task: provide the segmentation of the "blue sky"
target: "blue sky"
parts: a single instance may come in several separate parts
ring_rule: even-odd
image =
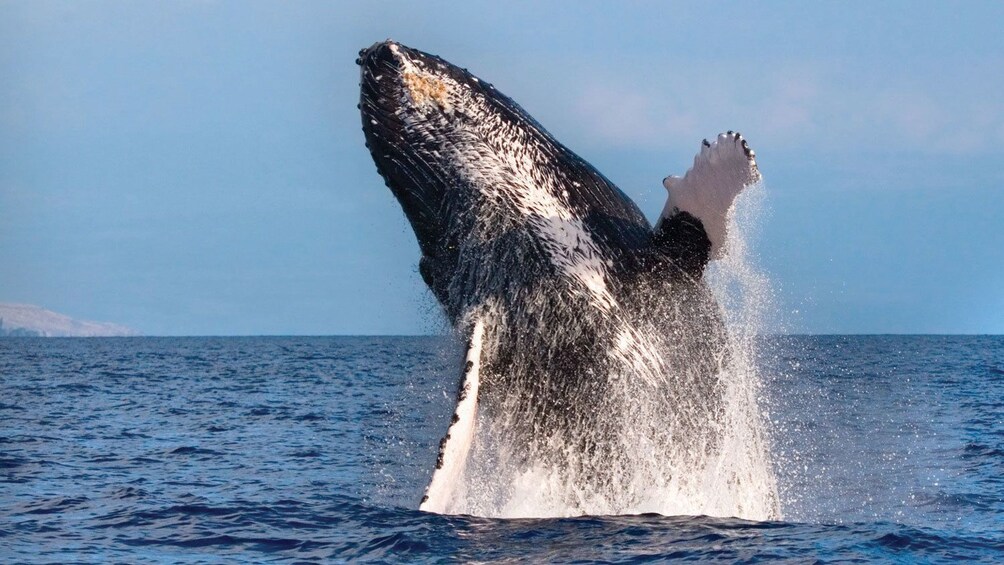
[[[418,247],[399,207],[376,174],[359,130],[356,52],[388,36],[465,66],[517,100],[557,137],[603,171],[653,218],[664,204],[663,176],[686,171],[701,139],[728,129],[741,130],[755,148],[768,187],[753,252],[775,286],[778,329],[815,333],[1004,333],[1004,42],[1004,3],[833,3],[679,4],[659,2],[478,2],[450,3],[66,2],[0,2],[0,302],[29,302],[76,317],[124,323],[151,335],[256,334],[408,334],[440,331],[437,308],[417,274]]]

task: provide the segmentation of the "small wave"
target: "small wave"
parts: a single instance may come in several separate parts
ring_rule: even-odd
[[[15,469],[24,466],[29,463],[29,460],[19,457],[0,457],[0,470]]]
[[[998,541],[983,537],[937,531],[925,528],[896,525],[878,524],[880,525],[864,525],[874,530],[893,529],[874,539],[873,543],[879,546],[909,553],[915,560],[937,556],[948,557],[953,556],[957,559],[964,559],[973,552],[986,555],[987,550],[995,549],[999,552],[1004,550],[1004,546]]]
[[[87,504],[89,500],[87,497],[79,496],[81,497],[60,497],[38,500],[20,506],[20,514],[51,514],[60,513]]]
[[[201,504],[183,504],[170,507],[160,513],[166,515],[175,514],[179,514],[191,516],[232,516],[241,514],[243,510],[240,508],[222,507],[218,507]]]
[[[187,548],[205,548],[209,547],[232,548],[243,548],[268,553],[296,549],[304,543],[302,540],[282,538],[256,537],[248,537],[224,534],[198,537],[170,537],[157,539],[143,538],[122,539],[122,543],[134,546],[164,545]]]
[[[1004,449],[999,447],[995,448],[985,444],[975,443],[967,443],[963,449],[961,457],[964,459],[986,459],[992,461],[1004,458]]]
[[[169,455],[197,455],[218,456],[222,454],[220,452],[209,449],[200,448],[196,446],[181,446],[165,452]]]
[[[87,392],[95,390],[97,388],[93,385],[82,383],[66,383],[64,384],[59,384],[52,387],[62,392],[68,391],[79,392]]]
[[[111,499],[122,500],[141,498],[149,495],[149,493],[143,489],[127,486],[112,491],[107,497]]]
[[[992,511],[999,501],[997,498],[983,495],[977,493],[955,492],[948,492],[941,490],[923,497],[918,497],[920,506],[932,507],[940,509],[954,508],[981,511]]]

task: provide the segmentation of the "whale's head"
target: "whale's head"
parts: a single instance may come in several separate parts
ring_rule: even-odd
[[[648,225],[640,211],[625,195],[591,166],[561,144],[515,102],[487,82],[437,56],[387,40],[360,51],[361,80],[360,109],[365,140],[379,172],[402,206],[412,225],[425,255],[435,254],[429,242],[444,240],[443,221],[455,216],[456,209],[447,209],[504,191],[517,209],[522,202],[547,212],[555,206],[569,210],[566,214],[636,224],[647,233]],[[595,231],[610,231],[605,226]]]
[[[515,103],[469,72],[438,57],[388,40],[359,51],[357,62],[361,66],[359,106],[366,143],[379,173],[403,209],[416,234],[423,256],[420,267],[423,277],[441,300],[445,302],[444,288],[457,263],[459,241],[471,232],[472,218],[468,212],[484,201],[484,186],[497,187],[510,179],[487,178],[506,167],[498,165],[509,160],[535,136],[540,140],[545,134]]]
[[[508,139],[524,137],[520,130],[525,126],[534,129],[540,128],[517,104],[471,73],[436,56],[390,41],[386,41],[362,50],[357,61],[361,67],[361,91],[360,108],[367,141],[386,144],[389,149],[401,151],[431,152],[438,143],[464,144],[463,136],[476,129],[479,135]],[[382,156],[371,146],[371,150],[380,168]]]
[[[441,241],[442,204],[448,193],[450,202],[462,200],[479,155],[488,151],[497,155],[512,147],[519,146],[535,127],[524,127],[533,121],[512,101],[467,71],[440,58],[392,41],[386,41],[362,50],[357,61],[361,67],[361,86],[360,109],[366,142],[379,172],[404,209],[426,253],[427,242]]]
[[[357,61],[361,67],[359,107],[367,146],[381,176],[401,205],[416,234],[422,253],[420,272],[441,302],[447,303],[447,287],[453,280],[459,290],[471,280],[512,281],[511,272],[526,272],[527,284],[537,282],[534,275],[558,273],[582,284],[588,294],[608,303],[605,272],[611,264],[626,268],[635,260],[635,251],[649,245],[651,229],[643,214],[616,186],[553,137],[515,102],[471,73],[436,56],[388,40],[362,50]],[[477,259],[462,260],[467,254]]]

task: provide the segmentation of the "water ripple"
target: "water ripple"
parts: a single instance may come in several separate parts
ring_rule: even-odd
[[[395,561],[616,562],[679,559],[701,562],[907,562],[1004,561],[1004,443],[1003,339],[982,337],[824,337],[779,337],[773,357],[764,360],[777,464],[786,521],[750,522],[725,518],[651,515],[509,520],[425,514],[414,510],[427,482],[455,394],[454,353],[447,341],[429,338],[147,338],[108,340],[0,340],[0,422],[0,560],[18,562],[254,562]]]

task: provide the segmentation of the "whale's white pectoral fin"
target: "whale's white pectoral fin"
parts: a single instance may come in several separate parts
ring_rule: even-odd
[[[703,141],[700,152],[695,156],[693,165],[683,177],[671,176],[664,179],[663,184],[669,193],[667,201],[658,223],[680,212],[686,212],[700,220],[711,243],[711,259],[723,256],[727,232],[727,215],[735,199],[744,188],[759,181],[761,177],[755,159],[755,153],[739,133],[730,131],[719,135],[714,142]]]
[[[456,485],[461,478],[474,437],[480,377],[482,343],[484,331],[484,322],[478,318],[473,326],[468,345],[464,370],[458,393],[458,404],[445,437],[441,440],[436,468],[419,509],[423,511],[446,514]]]

